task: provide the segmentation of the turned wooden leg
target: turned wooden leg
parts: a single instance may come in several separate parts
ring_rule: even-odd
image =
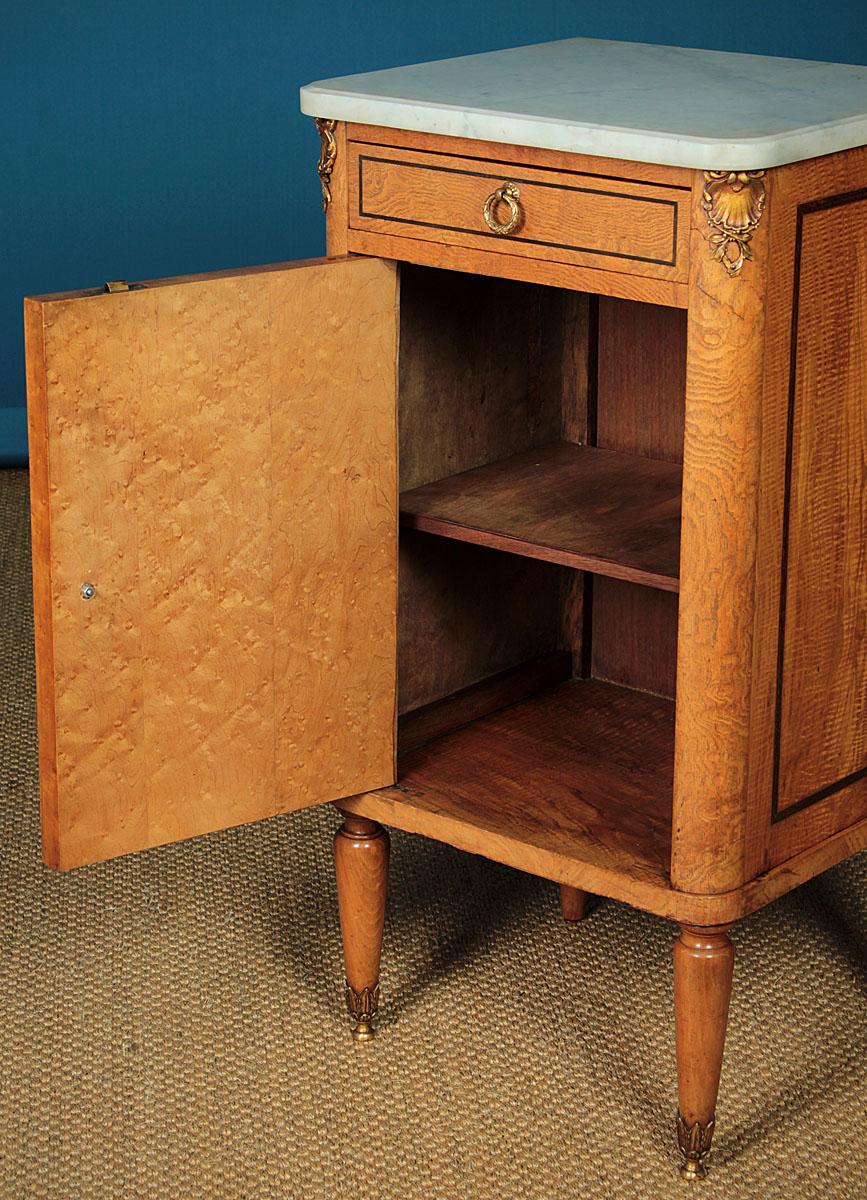
[[[385,911],[389,854],[389,835],[377,822],[344,812],[344,822],[335,836],[334,852],[339,910],[346,974],[346,1002],[354,1023],[353,1036],[356,1041],[368,1041],[374,1036],[373,1020],[378,1009],[380,960]]]
[[[733,971],[734,948],[727,934],[730,925],[712,928],[683,927],[674,947],[674,998],[679,1097],[677,1120],[678,1145],[684,1161],[680,1174],[686,1179],[697,1179],[705,1174],[704,1161],[710,1149],[714,1128],[715,1112],[722,1062]]]
[[[589,894],[583,890],[569,885],[560,884],[560,908],[563,919],[569,922],[578,922],[585,918]]]

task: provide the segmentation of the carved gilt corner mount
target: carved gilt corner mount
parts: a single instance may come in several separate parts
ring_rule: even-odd
[[[316,117],[314,122],[321,139],[321,149],[317,167],[322,189],[323,199],[323,208],[326,212],[332,199],[331,184],[331,177],[337,154],[337,143],[334,135],[336,120]]]
[[[765,170],[751,171],[705,171],[701,206],[705,213],[711,230],[709,240],[714,258],[721,263],[731,278],[739,275],[746,261],[753,257],[750,244],[753,233],[758,226],[764,209],[766,196],[764,181]]]

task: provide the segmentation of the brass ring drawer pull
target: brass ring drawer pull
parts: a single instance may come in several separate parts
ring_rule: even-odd
[[[520,193],[518,186],[510,182],[504,182],[488,196],[484,204],[483,211],[484,219],[491,231],[499,235],[507,235],[513,232],[520,223],[522,214],[519,203]],[[506,204],[510,212],[509,221],[502,223],[496,219],[495,210],[500,203]]]

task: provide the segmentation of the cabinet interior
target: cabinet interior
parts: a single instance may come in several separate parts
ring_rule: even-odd
[[[539,821],[539,795],[522,801],[521,789],[540,789],[574,807],[578,795],[624,810],[622,821],[605,814],[615,840],[640,819],[667,871],[670,838],[680,507],[686,352],[686,311],[500,279],[404,265],[402,271],[398,423],[400,448],[399,681],[398,783],[422,773],[425,794],[448,793],[467,820],[487,820],[476,808],[531,810]],[[563,811],[551,815],[562,836]],[[463,762],[462,784],[453,768]]]

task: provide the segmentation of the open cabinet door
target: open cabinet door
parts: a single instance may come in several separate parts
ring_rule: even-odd
[[[25,301],[43,844],[47,863],[68,868],[388,785],[394,781],[397,490],[396,439],[397,276],[393,264],[356,257],[160,281],[117,293],[72,293]]]

